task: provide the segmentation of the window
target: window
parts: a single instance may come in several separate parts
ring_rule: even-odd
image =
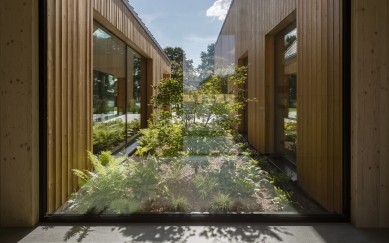
[[[125,144],[133,140],[133,136],[140,126],[141,112],[141,82],[142,74],[141,70],[142,62],[142,57],[125,44],[125,43],[111,34],[98,23],[94,23],[93,44],[94,55],[93,64],[93,146],[94,144],[93,152],[98,153],[105,150],[109,150],[115,153],[122,149]]]
[[[279,154],[296,164],[297,136],[297,33],[296,24],[294,23],[286,28],[275,36],[275,58],[276,56],[275,95],[275,153]]]

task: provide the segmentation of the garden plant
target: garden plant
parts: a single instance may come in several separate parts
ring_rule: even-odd
[[[220,213],[288,210],[293,203],[292,194],[284,190],[290,177],[269,170],[265,173],[264,168],[269,164],[245,142],[236,130],[240,122],[239,110],[245,108],[249,100],[244,97],[244,90],[240,88],[247,78],[247,67],[222,66],[202,82],[198,90],[183,90],[183,73],[175,73],[175,77],[161,80],[160,84],[154,87],[156,94],[151,101],[154,111],[146,129],[141,129],[136,154],[131,157],[123,157],[115,158],[109,151],[96,154],[88,153],[93,166],[93,171],[84,171],[74,170],[75,175],[79,177],[80,190],[74,193],[66,210],[71,213],[104,213],[127,214],[143,212],[183,212],[194,211]],[[96,137],[95,142],[102,148],[110,148],[106,143],[113,143],[124,136],[120,123],[99,124],[94,133]],[[264,180],[275,187],[262,187]],[[132,129],[140,127],[135,123],[127,127]],[[265,206],[263,202],[267,202],[267,209]]]

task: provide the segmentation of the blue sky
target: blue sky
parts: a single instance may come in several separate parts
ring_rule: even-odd
[[[177,47],[181,47],[186,51],[188,59],[193,59],[195,68],[200,62],[200,55],[201,51],[206,51],[207,45],[215,42],[221,29],[230,4],[232,0],[129,0],[130,3],[163,49],[167,46]]]

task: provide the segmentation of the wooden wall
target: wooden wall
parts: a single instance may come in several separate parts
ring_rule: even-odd
[[[389,2],[385,0],[352,0],[352,19],[352,152],[352,187],[351,191],[352,221],[357,227],[384,228],[389,228],[389,50]]]
[[[298,86],[297,90],[298,110],[298,137],[297,152],[298,184],[311,196],[330,212],[342,213],[342,112],[341,108],[342,92],[341,85],[342,71],[341,67],[342,19],[342,1],[326,0],[234,0],[215,47],[216,62],[227,62],[233,54],[236,64],[244,53],[248,51],[249,72],[248,87],[248,97],[259,99],[254,103],[248,103],[248,134],[249,142],[261,152],[265,154],[274,152],[274,35],[297,18],[298,46]]]
[[[158,82],[162,77],[165,70],[170,71],[169,62],[150,37],[121,0],[99,0],[89,1],[67,0],[48,0],[48,133],[48,213],[52,213],[60,207],[77,187],[77,179],[71,170],[75,168],[83,170],[90,168],[86,151],[92,151],[92,99],[93,41],[92,37],[93,31],[93,20],[97,21],[107,29],[142,55],[147,58],[147,87]],[[150,89],[146,96],[150,97],[152,93]]]
[[[0,223],[0,227],[32,227],[39,221],[39,125],[38,62],[38,0],[14,0],[12,1],[0,1],[0,122]]]
[[[47,132],[48,138],[47,150],[48,174],[48,213],[52,213],[62,205],[77,187],[77,178],[73,174],[72,169],[89,169],[86,151],[92,151],[92,48],[93,15],[91,1],[60,0],[62,1],[48,0],[48,82],[47,86],[48,100],[47,104],[48,122]]]
[[[154,95],[154,90],[150,87],[155,85],[162,79],[165,72],[170,72],[170,61],[166,58],[150,36],[123,2],[128,0],[93,0],[92,2],[94,10],[94,19],[96,20],[126,43],[141,55],[147,59],[148,66],[147,73],[147,102],[149,103],[151,96]],[[150,117],[152,110],[152,106],[147,106],[147,117]]]

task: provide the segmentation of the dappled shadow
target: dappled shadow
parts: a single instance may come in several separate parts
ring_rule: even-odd
[[[77,242],[82,242],[89,234],[90,233],[94,231],[88,226],[73,226],[65,233],[64,240],[65,242],[75,237],[79,237],[77,238]]]
[[[238,226],[230,225],[206,226],[172,225],[150,226],[135,226],[121,227],[119,231],[128,240],[139,242],[186,242],[195,240],[198,242],[214,239],[215,242],[254,242],[283,241],[283,237],[288,236],[293,236],[293,234],[288,231],[286,227],[278,226],[271,226],[259,225],[255,226],[249,225],[242,225]]]

